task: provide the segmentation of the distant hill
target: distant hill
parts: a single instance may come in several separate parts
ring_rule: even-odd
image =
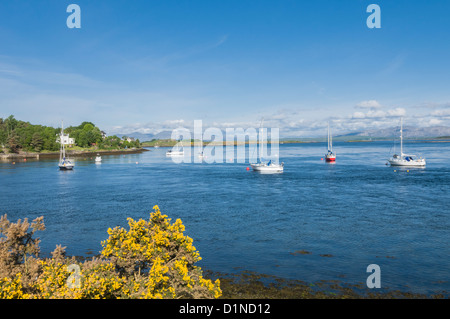
[[[386,139],[399,138],[399,127],[392,127],[390,128],[352,132],[345,134],[334,135],[333,138],[336,141],[363,140]],[[405,139],[412,138],[435,138],[447,136],[450,136],[450,127],[445,126],[423,127],[419,127],[405,126],[403,129],[403,135]],[[172,131],[163,131],[156,134],[147,134],[136,132],[125,134],[114,134],[120,138],[123,136],[133,137],[140,140],[140,142],[150,141],[154,139],[159,140],[166,140],[171,139]],[[281,138],[281,140],[287,141],[292,140],[299,140],[312,142],[313,141],[321,141],[326,140],[326,135],[314,137],[306,137],[302,136],[296,137]],[[225,130],[223,134],[224,138],[226,135]]]
[[[450,127],[443,126],[425,127],[409,127],[407,126],[403,128],[403,136],[406,138],[433,138],[445,136],[450,136]],[[362,136],[376,138],[384,138],[399,137],[399,128],[386,128],[388,129],[370,130],[364,131],[342,135],[338,135],[341,137],[346,136]]]
[[[163,131],[156,134],[152,134],[150,133],[146,134],[138,132],[129,133],[125,134],[114,134],[117,136],[121,138],[124,136],[132,137],[136,139],[139,139],[141,142],[150,141],[154,139],[170,139],[171,137],[172,131]]]

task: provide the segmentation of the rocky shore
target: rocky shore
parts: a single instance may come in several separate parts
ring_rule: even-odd
[[[218,273],[206,270],[205,277],[211,279],[220,279],[221,287],[223,294],[221,299],[449,299],[449,291],[441,291],[434,293],[427,294],[417,293],[386,288],[380,289],[375,291],[367,288],[364,283],[354,284],[349,284],[338,280],[328,281],[321,281],[312,283],[299,280],[291,280],[269,275],[261,274],[249,271],[244,271],[232,274]]]
[[[67,150],[66,153],[68,157],[79,157],[90,156],[98,154],[103,155],[114,155],[131,154],[135,154],[144,152],[149,150],[142,148],[137,149],[132,149],[110,150],[99,150],[79,151],[75,151]],[[0,154],[0,160],[8,161],[11,160],[29,159],[52,158],[59,158],[59,152],[38,153],[26,152],[22,152],[20,153],[16,153]]]

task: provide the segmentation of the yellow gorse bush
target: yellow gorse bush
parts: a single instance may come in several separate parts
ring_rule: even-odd
[[[24,294],[21,279],[21,274],[19,273],[14,276],[14,278],[4,278],[0,279],[0,298],[3,299],[24,299],[29,298],[29,294]]]
[[[193,264],[202,259],[193,244],[192,238],[184,235],[185,228],[179,218],[172,224],[171,219],[161,213],[158,206],[155,206],[149,221],[128,219],[129,231],[119,227],[108,229],[109,238],[102,243],[103,248],[102,255],[108,258],[125,277],[133,276],[140,285],[136,293],[147,298],[174,298],[178,297],[201,298],[216,298],[221,295],[220,284],[218,280],[213,284],[205,283],[201,269]]]
[[[29,258],[34,263],[24,266],[22,262],[8,260],[9,254],[5,248],[0,257],[0,298],[41,298],[63,299],[149,298],[153,299],[174,298],[219,298],[222,293],[219,280],[213,282],[203,277],[201,268],[194,265],[201,258],[190,237],[184,235],[185,227],[178,218],[173,224],[168,216],[162,214],[156,205],[148,221],[128,219],[129,230],[119,227],[108,229],[109,238],[102,242],[101,257],[88,260],[83,263],[77,263],[74,258],[65,257],[64,248],[58,246],[53,253],[53,258],[41,260]],[[16,271],[26,269],[26,274]]]

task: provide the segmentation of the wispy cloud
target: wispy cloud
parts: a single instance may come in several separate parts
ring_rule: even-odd
[[[335,108],[331,105],[316,107],[308,104],[289,101],[248,112],[243,117],[232,113],[225,117],[208,117],[203,115],[218,101],[201,92],[192,92],[190,86],[165,88],[136,88],[124,86],[105,80],[99,80],[81,73],[61,71],[35,61],[19,62],[0,56],[0,117],[12,114],[21,119],[49,125],[58,125],[62,119],[70,118],[68,125],[77,124],[85,120],[93,121],[110,134],[139,132],[156,134],[162,131],[170,131],[180,127],[193,129],[193,119],[204,119],[204,127],[216,127],[220,129],[259,127],[262,117],[265,127],[279,128],[281,137],[295,137],[322,136],[326,134],[326,125],[329,120],[333,128],[333,132],[340,134],[370,129],[391,127],[398,124],[399,117],[406,117],[409,124],[417,126],[450,125],[450,102],[429,102],[412,105],[389,105],[389,101],[370,98],[346,106],[342,104]],[[192,49],[191,54],[219,47],[227,42],[229,37],[225,35],[212,42]],[[340,109],[333,115],[327,112],[334,109]]]
[[[438,109],[440,110],[436,110],[432,112],[431,113],[432,116],[441,117],[450,117],[450,109]]]
[[[356,105],[357,108],[372,108],[374,109],[381,108],[381,104],[378,101],[374,100],[366,100],[358,103]]]
[[[421,127],[425,127],[437,125],[450,125],[450,113],[448,109],[444,110],[435,110],[426,114],[421,116],[414,114],[408,112],[408,107],[387,107],[378,103],[367,103],[368,107],[363,107],[362,111],[325,117],[320,115],[315,118],[305,118],[305,113],[300,110],[281,108],[272,112],[266,112],[257,117],[236,119],[235,121],[203,121],[203,129],[210,127],[218,128],[224,130],[227,128],[259,128],[262,116],[264,119],[264,127],[269,128],[279,128],[280,137],[295,137],[299,138],[306,137],[326,136],[328,121],[332,127],[335,134],[344,134],[371,130],[391,128],[399,125],[400,117],[404,117],[409,126]],[[129,133],[133,132],[148,133],[158,133],[162,131],[170,131],[182,127],[192,131],[194,122],[191,120],[178,120],[160,122],[155,122],[125,126],[121,127],[116,127],[118,133]],[[370,105],[375,107],[371,109]]]
[[[152,52],[152,54],[132,58],[124,57],[121,58],[121,68],[124,69],[135,72],[164,71],[180,64],[189,59],[215,49],[218,48],[226,43],[229,37],[228,35],[223,35],[215,39],[205,42],[195,44],[191,44],[188,46],[177,46],[177,49],[171,49],[171,51],[164,51]]]
[[[386,76],[390,75],[394,73],[402,67],[405,63],[406,58],[404,54],[399,54],[396,56],[387,63],[387,64],[380,72],[381,75]]]
[[[369,119],[373,120],[374,119],[381,120],[394,117],[401,117],[406,115],[406,109],[401,107],[391,108],[387,109],[383,106],[376,100],[366,100],[360,102],[356,104],[355,108],[359,109],[363,109],[365,111],[357,111],[352,114],[351,118],[359,120],[364,119]]]

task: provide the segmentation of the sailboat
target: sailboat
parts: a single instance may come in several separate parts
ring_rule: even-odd
[[[206,156],[203,151],[201,151],[198,156],[198,158],[204,160],[202,159],[206,159]]]
[[[100,155],[98,153],[95,159],[96,164],[97,163],[101,163],[102,161],[102,159]]]
[[[418,167],[425,167],[426,165],[426,161],[424,158],[413,155],[403,153],[403,118],[401,118],[400,135],[400,155],[396,154],[392,155],[394,156],[388,160],[391,166],[397,166]]]
[[[332,137],[329,125],[329,122],[328,124],[328,144],[327,151],[328,149],[326,156],[325,154],[325,158],[326,162],[335,162],[336,158],[336,154],[333,153],[332,146]]]
[[[261,144],[257,163],[252,163],[250,164],[253,170],[257,172],[270,174],[271,173],[282,173],[284,170],[284,163],[282,162],[281,164],[273,162],[274,161],[270,160],[267,162],[263,162],[261,159],[262,149],[263,145],[262,140],[261,138]],[[261,123],[261,127],[260,131],[263,137],[263,132],[262,121]]]
[[[58,167],[59,165],[60,170],[72,170],[74,166],[74,165],[70,159],[66,158],[65,150],[64,135],[63,122],[62,124],[60,138],[60,157]]]

